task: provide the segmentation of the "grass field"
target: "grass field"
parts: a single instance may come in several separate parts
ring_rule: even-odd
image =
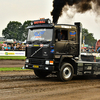
[[[14,60],[25,60],[27,58],[24,56],[0,56],[0,60],[9,60],[7,59],[11,60],[9,59]]]
[[[24,56],[0,56],[0,60],[25,60],[27,58]],[[31,70],[29,69],[24,69],[20,67],[7,68],[6,66],[6,68],[4,67],[5,68],[0,68],[0,71],[18,71]]]
[[[11,60],[9,59],[14,60],[25,60],[27,58],[24,56],[0,56],[0,59],[9,60],[7,59]],[[100,57],[96,57],[96,59],[100,59]]]
[[[100,59],[100,57],[96,57],[96,59]]]
[[[19,67],[11,68],[6,68],[8,67],[4,68],[0,68],[0,71],[20,71],[31,70],[29,69],[23,69]]]
[[[11,60],[9,59],[14,60],[25,60],[27,58],[24,56],[0,56],[0,60]],[[31,70],[29,69],[24,69],[19,67],[9,68],[5,67],[7,68],[0,68],[0,71],[18,71]],[[100,57],[96,57],[96,59],[100,59]]]

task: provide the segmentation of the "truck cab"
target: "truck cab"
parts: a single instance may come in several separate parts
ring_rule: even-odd
[[[76,61],[80,59],[81,47],[81,33],[82,35],[81,27],[81,23],[75,23],[74,25],[62,24],[52,24],[50,20],[51,19],[42,19],[40,20],[36,20],[32,21],[32,25],[27,27],[28,31],[28,35],[26,49],[25,56],[26,54],[25,68],[29,69],[33,69],[35,74],[40,78],[43,78],[52,73],[55,72],[60,80],[64,81],[71,80],[74,74],[77,74],[77,65]]]

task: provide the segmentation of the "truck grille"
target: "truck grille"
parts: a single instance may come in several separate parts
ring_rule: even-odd
[[[35,51],[36,51],[41,47],[28,47],[26,50],[26,55],[27,57],[31,57],[32,54],[35,53]],[[32,56],[35,57],[42,57],[42,49],[40,50],[35,54]]]
[[[33,64],[44,64],[45,60],[43,59],[30,59],[30,63]]]

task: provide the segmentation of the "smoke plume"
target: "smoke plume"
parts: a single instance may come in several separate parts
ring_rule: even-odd
[[[53,23],[57,23],[60,16],[62,15],[63,11],[68,11],[70,7],[73,7],[74,6],[75,11],[78,13],[85,13],[86,11],[93,10],[91,11],[98,13],[96,14],[100,14],[100,0],[53,0],[53,9],[51,13],[53,19]],[[64,8],[65,6],[65,10]]]

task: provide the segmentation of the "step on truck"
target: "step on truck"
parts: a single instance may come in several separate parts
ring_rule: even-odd
[[[52,24],[50,20],[51,19],[39,19],[41,20],[36,20],[32,21],[30,26],[27,27],[28,31],[28,34],[26,48],[25,54],[27,58],[26,59],[25,64],[25,68],[28,69],[33,69],[36,76],[37,76],[40,78],[44,78],[48,75],[53,73],[57,74],[58,79],[59,79],[62,81],[67,81],[72,79],[74,75],[95,75],[99,76],[100,74],[100,62],[96,62],[94,58],[94,60],[82,60],[81,53],[81,46],[82,28],[82,24],[78,22],[74,23],[74,25],[64,24]]]

